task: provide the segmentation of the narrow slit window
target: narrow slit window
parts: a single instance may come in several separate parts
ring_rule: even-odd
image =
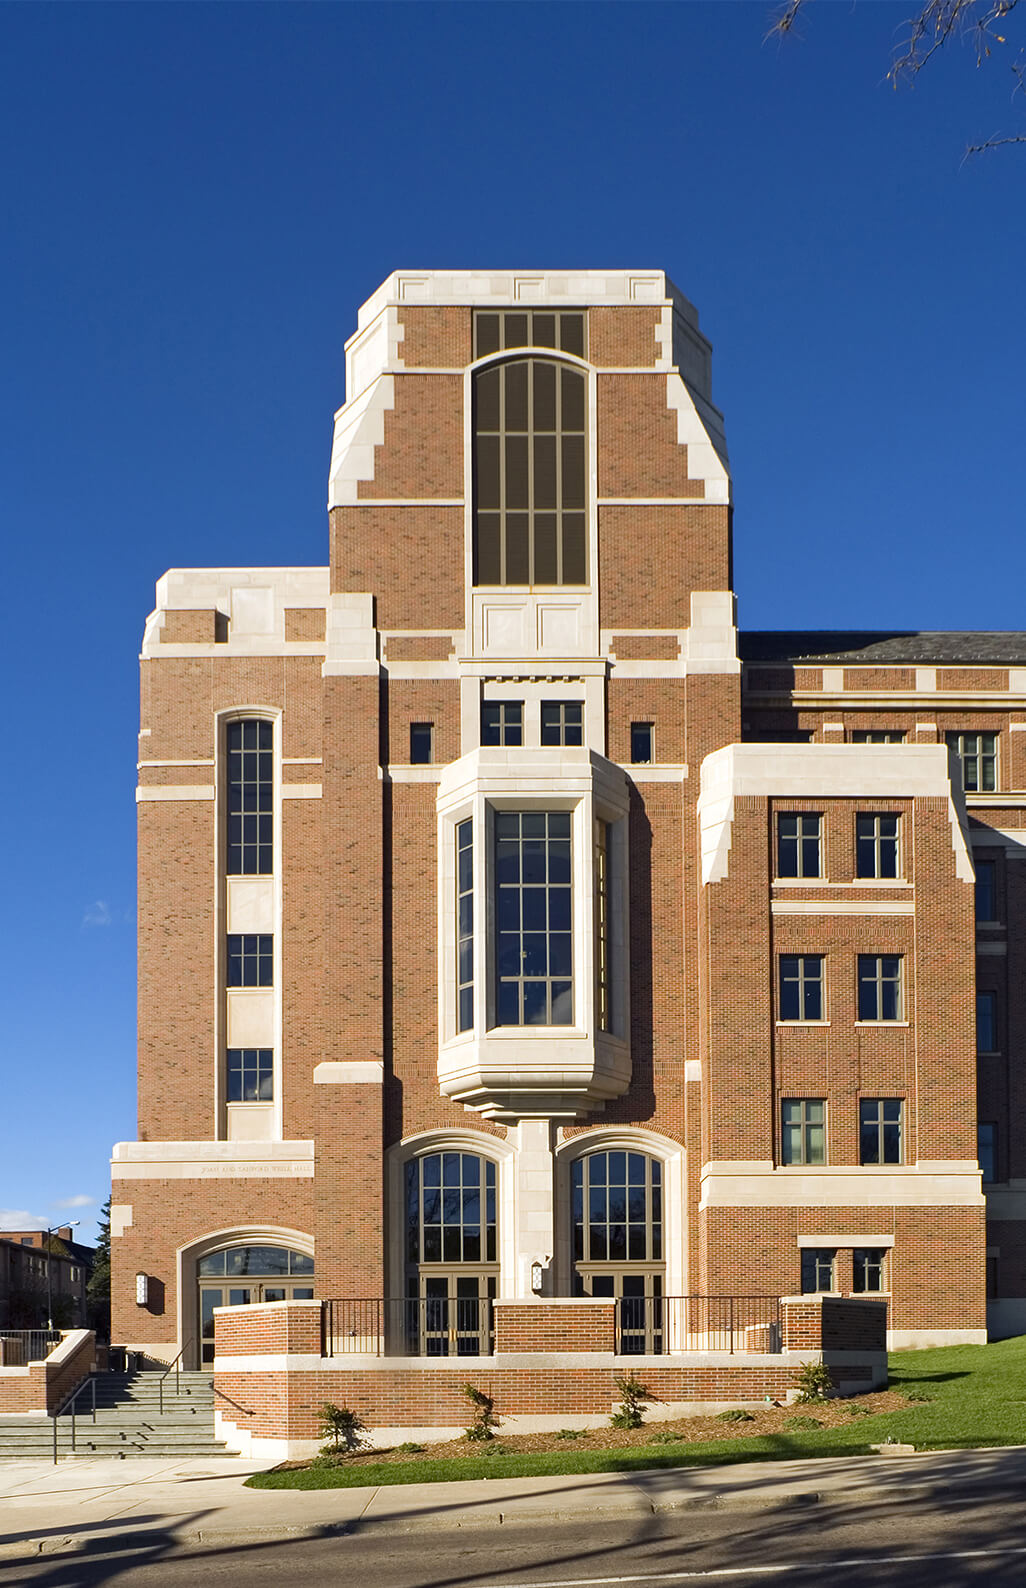
[[[273,723],[259,718],[231,722],[227,726],[227,875],[270,875],[273,871],[273,809],[274,785]]]

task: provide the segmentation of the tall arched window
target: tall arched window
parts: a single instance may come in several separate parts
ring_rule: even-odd
[[[417,1355],[476,1355],[486,1348],[491,1326],[489,1301],[496,1296],[499,1270],[495,1163],[470,1152],[438,1151],[409,1160],[405,1167],[406,1301],[405,1309],[406,1349]]]
[[[662,1165],[658,1160],[640,1152],[616,1150],[589,1153],[571,1164],[571,1212],[575,1294],[618,1299],[620,1353],[657,1353],[662,1350],[664,1257],[662,1210]]]
[[[473,375],[474,483],[474,583],[479,586],[536,585],[579,585],[587,582],[586,487],[586,377],[579,368],[545,358],[527,357],[485,367]]]

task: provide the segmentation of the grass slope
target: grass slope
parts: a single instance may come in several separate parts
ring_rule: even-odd
[[[949,1347],[893,1354],[890,1359],[890,1387],[900,1392],[927,1393],[936,1398],[879,1416],[853,1418],[849,1425],[752,1438],[735,1438],[685,1445],[650,1444],[615,1450],[570,1449],[540,1453],[494,1453],[455,1458],[278,1471],[253,1475],[246,1483],[253,1488],[296,1489],[398,1485],[473,1479],[620,1472],[694,1465],[715,1465],[747,1460],[866,1454],[872,1445],[888,1439],[928,1449],[1026,1444],[1026,1336],[989,1345]]]

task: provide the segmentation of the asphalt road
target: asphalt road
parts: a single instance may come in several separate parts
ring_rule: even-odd
[[[427,1528],[388,1536],[379,1531],[277,1541],[228,1538],[204,1548],[181,1546],[157,1529],[101,1538],[75,1553],[0,1561],[0,1588],[213,1588],[317,1588],[338,1583],[350,1588],[602,1588],[723,1583],[726,1588],[756,1588],[789,1577],[801,1583],[880,1588],[1023,1588],[1026,1583],[1026,1523],[1020,1487],[982,1498],[952,1494],[950,1503],[935,1498],[857,1505],[779,1507],[769,1510],[695,1508],[669,1515],[605,1521],[520,1524],[475,1529]]]

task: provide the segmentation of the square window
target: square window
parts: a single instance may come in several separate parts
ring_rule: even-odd
[[[862,1098],[859,1105],[860,1143],[860,1162],[864,1165],[899,1164],[904,1161],[903,1125],[903,1098]]]
[[[783,1099],[781,1106],[782,1113],[781,1162],[785,1165],[822,1165],[826,1164],[825,1099]]]
[[[651,764],[654,760],[654,725],[650,722],[632,722],[630,743],[631,753],[631,763],[636,764]]]
[[[226,983],[228,987],[269,987],[273,985],[273,936],[261,934],[229,934],[227,940],[227,974]]]
[[[434,761],[434,724],[430,722],[411,722],[409,732],[410,749],[409,760],[411,765],[430,764]]]
[[[858,1017],[860,1021],[877,1022],[900,1021],[903,1017],[902,955],[858,955]]]
[[[581,746],[583,742],[583,707],[581,702],[560,701],[552,702],[542,701],[541,708],[540,742],[542,746]]]
[[[853,1281],[852,1288],[854,1293],[877,1293],[885,1290],[885,1271],[886,1249],[862,1249],[856,1248],[853,1252]]]
[[[780,814],[777,820],[777,876],[781,878],[817,878],[821,876],[821,835],[822,817],[817,814]]]
[[[993,1053],[998,1051],[996,1024],[996,993],[992,991],[978,991],[976,995],[976,1045],[978,1053]]]
[[[996,1151],[996,1124],[992,1122],[984,1122],[977,1125],[978,1157],[983,1183],[994,1183],[997,1178]]]
[[[834,1269],[836,1253],[833,1249],[807,1248],[801,1251],[801,1294],[812,1294],[834,1291]]]
[[[273,1100],[273,1049],[227,1049],[227,1102],[263,1102]]]
[[[960,772],[963,789],[967,792],[994,792],[997,788],[997,735],[993,733],[947,733],[946,740],[949,751]]]
[[[518,747],[523,745],[523,706],[521,701],[488,701],[481,704],[481,744],[486,747],[501,746]]]
[[[816,955],[781,955],[779,961],[779,1018],[783,1021],[820,1021],[823,1017],[823,957]]]
[[[975,864],[975,918],[977,922],[989,923],[998,920],[998,913],[996,901],[996,877],[997,867],[995,861],[976,859]]]
[[[899,816],[890,814],[857,814],[856,819],[856,877],[876,879],[898,878],[900,874],[899,853]]]

